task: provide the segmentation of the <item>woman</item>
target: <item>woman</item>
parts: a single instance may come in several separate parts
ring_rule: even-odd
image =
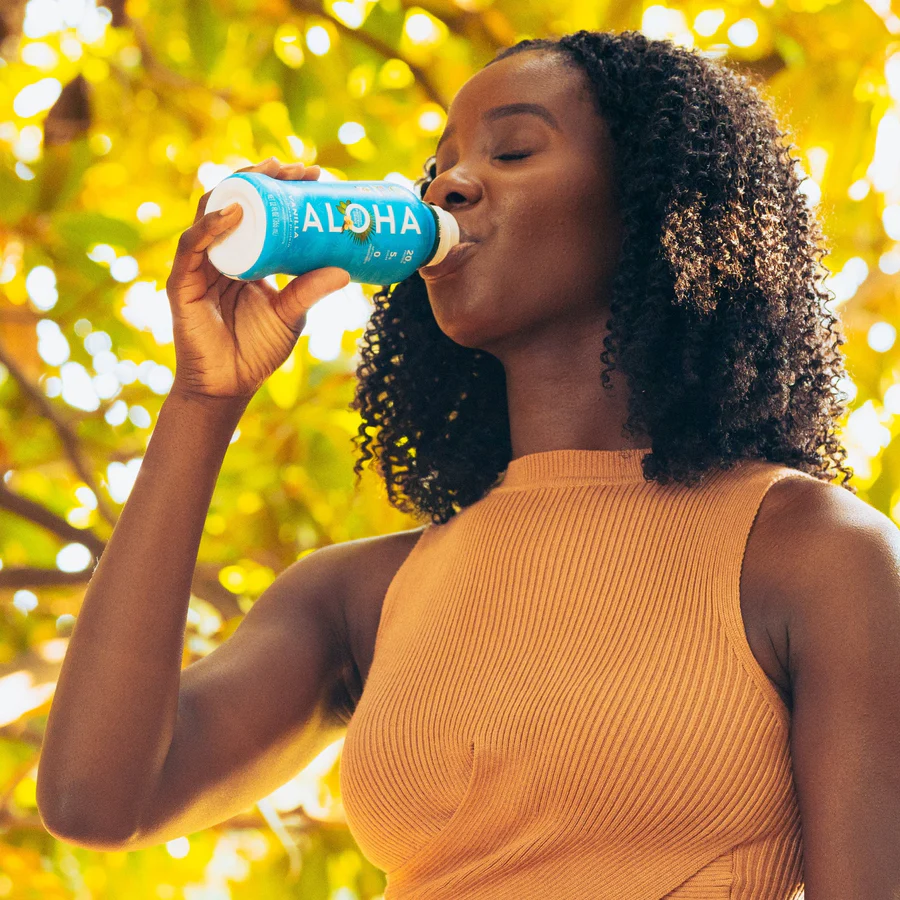
[[[847,406],[836,382],[846,375],[821,276],[821,234],[771,112],[746,80],[692,52],[639,35],[580,32],[555,40],[526,40],[501,53],[459,90],[421,188],[424,198],[453,212],[471,245],[450,272],[421,272],[379,295],[362,354],[355,407],[378,432],[378,462],[395,506],[431,518],[385,596],[356,673],[341,772],[347,818],[361,849],[389,875],[387,897],[790,898],[806,887],[806,900],[890,895],[900,883],[900,539],[892,521],[831,482],[835,470],[851,478],[834,428]],[[598,362],[614,353],[626,380],[597,389]]]
[[[288,356],[313,302],[346,283],[346,273],[327,268],[298,277],[279,292],[266,283],[228,283],[203,256],[211,241],[234,224],[235,213],[204,214],[182,236],[169,282],[178,368],[131,496],[89,587],[64,662],[45,736],[38,781],[38,808],[54,835],[88,847],[136,849],[221,822],[285,782],[343,729],[342,792],[350,828],[367,857],[387,872],[386,898],[789,898],[889,898],[900,882],[897,823],[900,819],[900,533],[890,520],[830,480],[846,455],[834,434],[847,397],[836,390],[845,369],[818,268],[820,234],[771,115],[749,84],[701,56],[639,35],[580,32],[554,41],[524,41],[502,53],[458,91],[423,196],[455,214],[466,242],[453,265],[438,264],[379,294],[360,365],[356,407],[379,432],[377,459],[394,505],[432,519],[423,529],[320,548],[279,575],[217,651],[180,672],[187,590],[215,478],[237,422],[255,390]],[[614,351],[627,381],[593,380]],[[269,161],[253,168],[280,177],[316,177]]]

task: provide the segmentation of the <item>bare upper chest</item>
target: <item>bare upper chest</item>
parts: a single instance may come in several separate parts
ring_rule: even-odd
[[[784,549],[787,526],[784,508],[812,483],[807,479],[788,477],[774,484],[765,495],[747,541],[740,584],[740,605],[746,637],[755,658],[787,706],[791,708],[790,683],[787,668],[788,642],[785,611],[779,606],[777,589],[779,566],[789,564]],[[353,579],[352,596],[347,598],[349,639],[354,660],[363,686],[366,681],[374,653],[374,646],[384,597],[394,576],[421,536],[422,527],[360,542],[360,551],[357,555],[358,575]]]

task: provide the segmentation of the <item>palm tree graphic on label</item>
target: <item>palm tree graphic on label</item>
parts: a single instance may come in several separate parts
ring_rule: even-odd
[[[338,211],[343,215],[343,220],[342,231],[348,232],[354,240],[360,243],[365,243],[369,241],[373,226],[372,218],[369,214],[367,227],[361,231],[353,230],[358,227],[365,221],[365,212],[361,207],[357,206],[348,213],[347,208],[352,201],[343,200],[337,206]]]

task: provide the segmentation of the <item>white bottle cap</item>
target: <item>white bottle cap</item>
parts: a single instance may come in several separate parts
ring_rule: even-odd
[[[460,242],[459,224],[451,213],[433,204],[429,204],[437,216],[439,231],[439,244],[434,256],[428,261],[427,266],[435,265],[442,261],[452,247]]]
[[[237,201],[242,206],[242,219],[226,235],[208,248],[207,252],[210,260],[219,271],[228,277],[239,280],[240,274],[250,269],[256,262],[262,252],[267,235],[267,219],[265,205],[258,191],[244,178],[228,176],[212,190],[206,208],[206,213],[222,209]]]

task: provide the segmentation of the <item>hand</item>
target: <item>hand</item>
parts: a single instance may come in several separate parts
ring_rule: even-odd
[[[205,214],[210,192],[205,193],[199,202],[193,225],[182,233],[166,288],[172,313],[176,361],[176,372],[172,390],[197,397],[249,399],[275,370],[285,362],[304,328],[308,311],[318,300],[350,283],[349,273],[335,266],[316,269],[296,277],[280,291],[263,279],[248,282],[234,280],[222,275],[208,259],[207,248],[239,223],[242,213],[240,205]],[[242,172],[259,172],[285,181],[318,179],[320,166],[305,167],[302,163],[283,165],[273,157],[262,163],[238,170]]]

